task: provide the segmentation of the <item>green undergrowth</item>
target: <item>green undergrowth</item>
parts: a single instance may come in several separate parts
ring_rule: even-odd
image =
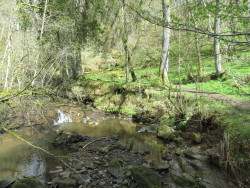
[[[203,75],[201,79],[197,79],[197,68],[196,66],[197,62],[181,62],[180,67],[173,61],[170,62],[169,69],[169,78],[172,84],[177,85],[183,85],[187,87],[193,88],[208,92],[214,92],[220,94],[226,95],[233,98],[238,98],[246,101],[250,101],[250,54],[247,49],[239,49],[238,52],[234,52],[233,55],[228,55],[223,58],[223,67],[226,75],[222,78],[218,79],[211,78],[215,71],[213,59],[212,55],[206,56],[203,59]],[[159,68],[150,67],[146,68],[135,67],[135,73],[137,77],[137,83],[140,85],[149,87],[150,86],[154,87],[160,85],[159,74]],[[101,70],[88,73],[85,77],[87,79],[95,80],[112,81],[121,83],[125,83],[125,71],[120,68],[117,68],[112,70]],[[190,81],[190,77],[192,78]]]
[[[166,109],[166,104],[162,103],[163,99],[168,97],[169,93],[164,87],[154,87],[147,85],[136,83],[129,83],[109,81],[95,80],[83,80],[78,82],[78,84],[72,87],[72,91],[68,96],[75,99],[93,103],[91,104],[96,107],[109,112],[118,113],[129,115],[134,115],[138,113],[143,110],[144,112],[150,111],[154,111],[153,108],[157,112],[159,108]]]
[[[221,94],[226,95],[232,98],[237,98],[250,102],[250,82],[250,77],[245,79],[248,80],[249,78],[249,81],[246,82],[242,81],[242,83],[238,83],[241,82],[234,79],[229,79],[224,81],[222,80],[211,80],[207,82],[199,83],[190,83],[185,85],[186,87],[193,88],[199,90],[208,92],[217,93]]]
[[[197,89],[203,91],[210,92],[214,92],[220,94],[226,95],[233,98],[238,98],[246,101],[250,101],[250,66],[236,73],[236,71],[242,69],[242,67],[240,67],[234,72],[227,73],[227,79],[221,79],[213,80],[209,79],[208,81],[204,82],[189,83],[183,84],[185,79],[187,79],[183,75],[179,77],[177,72],[170,72],[170,80],[173,84],[178,85],[183,85],[187,87]],[[149,68],[144,70],[137,70],[136,73],[138,80],[134,85],[149,86],[155,87],[160,85],[159,74],[158,69],[154,68]],[[107,71],[103,70],[86,75],[86,79],[97,80],[108,81],[112,81],[123,84],[125,81],[125,76],[124,71],[119,70],[113,71]],[[203,73],[207,75],[212,74],[212,70],[211,72]]]

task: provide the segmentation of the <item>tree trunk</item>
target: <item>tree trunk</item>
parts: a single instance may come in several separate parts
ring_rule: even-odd
[[[166,27],[168,26],[164,26],[163,29],[163,35],[162,48],[161,65],[160,74],[162,81],[164,84],[168,84],[169,82],[168,76],[169,60],[170,41],[170,36],[171,32],[169,28]],[[170,14],[170,9],[169,5],[166,4],[165,0],[162,0],[163,18],[165,25],[169,23],[171,19]]]
[[[214,52],[215,56],[214,60],[216,71],[217,76],[219,77],[223,70],[222,69],[222,59],[220,51],[220,37],[215,35],[220,34],[221,26],[221,21],[219,15],[220,17],[220,12],[219,8],[220,0],[216,0],[216,4],[217,10],[215,14],[214,29],[214,35],[215,33],[214,42]]]
[[[45,22],[46,18],[46,14],[47,8],[48,0],[45,0],[44,10],[43,14],[42,23],[40,35],[40,40],[41,42],[44,31]]]
[[[199,38],[198,37],[196,33],[195,36],[195,41],[196,51],[198,59],[198,75],[201,76],[203,75],[203,64],[201,55],[200,50]]]
[[[11,64],[10,55],[10,51],[8,54],[8,65],[7,66],[5,80],[4,89],[8,90],[8,85],[9,87],[8,82],[9,75]]]
[[[9,76],[11,65],[11,59],[10,55],[11,51],[12,39],[13,30],[13,26],[12,24],[14,23],[10,23],[8,34],[7,43],[4,55],[2,60],[2,64],[3,66],[6,57],[7,55],[7,67],[5,72],[5,76],[4,89],[8,90],[8,82]]]
[[[128,47],[128,35],[126,19],[125,14],[125,1],[123,0],[122,3],[123,1],[122,10],[122,14],[123,30],[123,34],[122,38],[123,46],[125,53],[125,60],[126,64],[125,62],[126,72],[126,82],[129,82],[129,73],[131,73],[132,80],[133,82],[137,79],[134,71],[132,67],[131,66],[131,59]]]

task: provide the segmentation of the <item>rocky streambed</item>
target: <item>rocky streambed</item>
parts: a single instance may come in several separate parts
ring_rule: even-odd
[[[133,123],[130,119],[117,117],[100,112],[93,109],[85,109],[78,105],[59,104],[50,104],[47,116],[55,125],[48,128],[39,133],[34,133],[35,128],[29,127],[29,135],[26,139],[38,146],[45,149],[54,155],[50,156],[25,144],[19,144],[13,137],[11,142],[7,142],[6,138],[10,139],[9,135],[1,135],[1,143],[6,143],[1,145],[0,158],[0,188],[11,187],[17,188],[18,187],[56,187],[60,188],[71,187],[137,187],[141,188],[170,187],[195,187],[220,188],[235,187],[221,172],[214,158],[209,151],[201,149],[197,144],[187,147],[180,146],[177,142],[164,141],[158,138],[154,133],[154,128],[148,128],[151,126]],[[15,154],[18,150],[20,154]]]
[[[119,136],[109,137],[92,137],[86,136],[82,137],[69,135],[64,143],[68,145],[72,151],[69,155],[69,164],[73,169],[60,166],[51,171],[55,176],[49,184],[52,186],[65,187],[118,187],[139,187],[143,188],[164,187],[214,187],[222,188],[233,187],[233,184],[230,184],[220,171],[218,167],[212,165],[210,156],[205,154],[196,147],[180,150],[175,152],[173,148],[173,152],[165,152],[161,157],[160,161],[144,159],[148,152],[148,150],[137,152],[119,143]],[[64,133],[57,138],[65,137]],[[173,143],[172,147],[176,147]]]

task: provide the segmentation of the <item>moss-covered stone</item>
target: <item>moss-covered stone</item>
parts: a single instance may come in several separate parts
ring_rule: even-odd
[[[68,139],[70,135],[65,133],[61,133],[54,139],[53,144],[54,145],[66,144]]]
[[[131,169],[131,173],[134,181],[137,183],[138,187],[149,188],[161,188],[162,186],[162,181],[160,176],[155,172],[150,169],[147,168],[143,166],[133,166]]]
[[[157,136],[168,140],[174,140],[176,137],[176,131],[171,127],[164,125],[159,127],[158,126],[157,132]]]
[[[32,177],[27,178],[16,181],[13,185],[12,188],[41,188],[43,187],[40,181],[39,181]]]
[[[73,134],[61,133],[54,139],[53,144],[54,145],[66,144],[75,143],[86,140],[86,137],[84,137],[79,134]]]

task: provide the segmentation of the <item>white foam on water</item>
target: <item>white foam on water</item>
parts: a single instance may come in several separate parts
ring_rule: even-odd
[[[63,112],[64,111],[59,110],[57,111],[58,115],[58,120],[54,120],[54,125],[57,125],[62,123],[71,122],[73,121],[71,117],[70,116],[66,116]]]

